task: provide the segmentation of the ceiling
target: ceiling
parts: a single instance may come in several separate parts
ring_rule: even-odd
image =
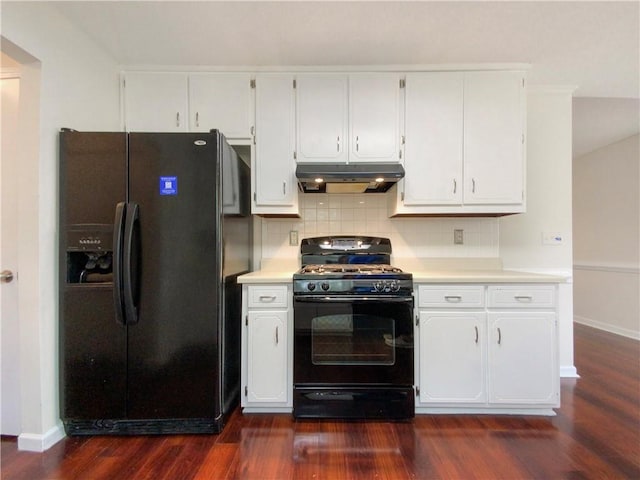
[[[531,65],[528,76],[530,85],[555,85],[574,86],[578,104],[577,113],[591,117],[589,122],[575,124],[586,129],[582,141],[595,139],[591,132],[600,110],[616,117],[616,121],[605,121],[598,141],[607,141],[637,129],[640,47],[639,33],[640,1],[613,2],[572,1],[562,2],[354,1],[287,1],[283,2],[209,1],[70,1],[48,2],[106,50],[121,65],[157,67],[167,66],[204,67],[210,66],[411,65],[502,63],[527,63]],[[614,99],[611,108],[595,98]],[[619,123],[626,125],[612,134],[606,132]],[[593,147],[584,145],[578,151]]]

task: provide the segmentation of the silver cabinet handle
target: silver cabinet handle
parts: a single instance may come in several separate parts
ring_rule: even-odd
[[[337,152],[341,151],[340,150],[340,138],[338,135],[337,140]]]
[[[286,188],[287,182],[285,181],[283,181],[283,195],[286,195]]]
[[[531,302],[533,299],[534,298],[530,295],[518,295],[514,296],[514,299],[520,302]]]
[[[195,119],[196,127],[197,127],[201,126],[199,124],[199,112],[196,112]]]
[[[472,193],[475,193],[476,185],[475,180],[476,179],[472,178]]]
[[[271,302],[275,301],[276,297],[277,296],[271,295],[261,295],[258,299],[262,302]]]
[[[0,274],[0,282],[3,283],[10,283],[13,279],[14,276],[12,271],[8,270],[3,270]]]
[[[478,344],[479,338],[479,331],[477,326],[473,327],[475,328],[475,343]]]
[[[279,328],[280,327],[276,326],[275,335],[276,345],[280,344],[279,343]]]
[[[356,151],[359,151],[359,136],[356,136]]]
[[[456,179],[453,179],[453,186],[454,186],[453,190],[453,194],[456,194],[457,190],[457,183]]]
[[[180,125],[180,114],[178,111],[176,114],[176,126],[179,127]]]
[[[497,342],[499,346],[501,343],[501,329],[499,328],[497,328],[498,336],[498,342]]]
[[[449,295],[444,297],[447,302],[452,302],[459,303],[462,299],[462,297],[458,295]]]

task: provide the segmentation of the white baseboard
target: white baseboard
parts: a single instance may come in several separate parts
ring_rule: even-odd
[[[612,333],[616,334],[637,340],[640,340],[640,331],[636,331],[601,322],[585,317],[577,315],[574,315],[574,321],[577,323],[589,326]]]
[[[43,434],[39,434],[23,433],[18,436],[18,450],[37,452],[44,452],[50,448],[65,437],[65,433],[62,424],[59,424]]]
[[[580,377],[575,366],[561,366],[560,369],[560,377],[563,378],[580,378]]]

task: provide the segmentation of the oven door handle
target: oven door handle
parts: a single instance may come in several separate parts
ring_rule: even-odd
[[[413,297],[406,297],[386,296],[376,295],[372,296],[350,295],[341,295],[335,296],[328,295],[324,296],[316,295],[294,295],[294,302],[315,303],[348,303],[360,301],[372,302],[397,303],[413,303]]]

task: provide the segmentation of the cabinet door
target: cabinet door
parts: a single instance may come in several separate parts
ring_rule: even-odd
[[[348,160],[356,162],[373,162],[378,161],[399,162],[399,144],[400,100],[401,96],[400,83],[400,75],[393,73],[365,73],[349,75],[350,152]]]
[[[247,350],[247,402],[267,403],[278,402],[286,403],[288,399],[287,364],[287,310],[282,310],[263,311],[251,311],[248,315]]]
[[[263,74],[256,77],[256,101],[255,162],[253,171],[255,192],[254,202],[255,206],[265,205],[290,206],[297,206],[297,186],[295,176],[295,161],[293,157],[295,148],[294,135],[295,126],[294,122],[295,114],[293,76],[289,74]],[[270,213],[254,210],[254,213]]]
[[[189,78],[190,131],[208,131],[212,129],[218,129],[228,138],[250,138],[252,122],[251,75],[244,73],[217,73],[213,74],[191,74]]]
[[[406,174],[404,181],[404,205],[447,205],[462,203],[463,127],[463,73],[426,72],[406,74],[405,101],[405,128],[404,163]]]
[[[524,172],[524,78],[521,72],[471,72],[464,75],[464,204],[523,204]]]
[[[345,146],[347,142],[346,134],[347,128],[348,83],[346,75],[326,74],[297,75],[296,98],[297,143],[297,162],[346,162],[348,152]]]
[[[486,343],[486,315],[481,312],[437,312],[421,311],[420,316],[419,373],[420,403],[486,403],[485,347]]]
[[[489,368],[489,402],[497,403],[539,404],[544,403],[557,405],[559,397],[559,375],[557,363],[556,320],[555,312],[505,312],[503,313],[489,313],[489,334],[488,338]]]
[[[183,132],[188,130],[187,105],[188,101],[187,88],[187,74],[180,73],[128,72],[125,77],[124,89],[125,129],[132,132],[138,131],[155,132]]]

